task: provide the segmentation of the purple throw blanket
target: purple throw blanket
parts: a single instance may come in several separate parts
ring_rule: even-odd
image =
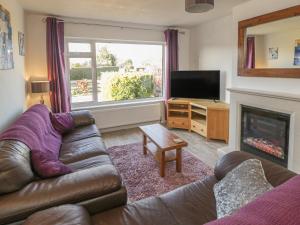
[[[64,134],[70,131],[75,128],[75,125],[74,120],[71,114],[69,113],[50,113],[50,117],[52,124],[56,131],[57,131],[61,134]]]
[[[300,174],[285,183],[262,195],[252,202],[243,207],[238,211],[232,215],[206,224],[207,225],[296,225],[300,224]]]
[[[50,113],[48,109],[45,105],[38,104],[34,106],[29,109],[24,113],[5,131],[0,136],[0,140],[16,140],[24,143],[30,148],[31,152],[31,159],[33,167],[36,173],[40,176],[44,178],[52,177],[61,175],[72,172],[69,168],[59,161],[59,153],[62,141],[62,137],[60,133],[53,128],[50,118]]]

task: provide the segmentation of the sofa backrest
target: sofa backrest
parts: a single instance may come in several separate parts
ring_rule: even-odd
[[[223,179],[226,175],[229,172],[234,168],[244,161],[255,158],[261,160],[262,164],[267,180],[275,187],[280,185],[296,175],[297,174],[287,169],[272,162],[242,151],[235,151],[230,153],[229,153],[222,157],[217,163],[214,170],[216,178],[219,180]]]

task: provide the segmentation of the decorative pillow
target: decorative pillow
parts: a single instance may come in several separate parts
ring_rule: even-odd
[[[44,152],[40,151],[34,151],[34,149],[31,153],[31,158],[33,163],[33,167],[37,174],[42,178],[49,178],[64,175],[72,172],[72,170],[57,159],[54,157],[49,153]]]
[[[75,126],[75,124],[73,118],[70,113],[50,113],[50,117],[52,124],[56,131],[58,131],[60,134],[64,134],[72,130]]]
[[[214,186],[214,192],[216,200],[217,215],[219,219],[220,218],[230,215],[234,212],[255,199],[262,194],[272,189],[272,185],[268,182],[265,176],[263,168],[260,161],[256,159],[250,159],[245,161],[231,171],[220,181]]]

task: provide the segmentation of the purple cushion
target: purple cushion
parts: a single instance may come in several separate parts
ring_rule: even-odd
[[[264,194],[252,202],[243,207],[235,213],[230,216],[205,224],[208,225],[293,225],[300,224],[300,174],[285,183]]]
[[[52,124],[56,131],[57,131],[61,134],[64,134],[74,129],[75,125],[74,120],[70,113],[50,113],[50,116]]]
[[[31,152],[31,160],[33,167],[34,171],[40,176],[44,178],[51,177],[68,173],[72,170],[68,169],[67,171],[65,164],[64,166],[59,160],[59,153],[62,141],[62,137],[60,133],[53,128],[50,118],[50,113],[48,109],[45,105],[39,104],[31,107],[16,120],[5,132],[0,135],[0,140],[16,140],[22,142],[30,148]],[[49,163],[45,162],[49,159]],[[42,158],[44,160],[39,160]]]

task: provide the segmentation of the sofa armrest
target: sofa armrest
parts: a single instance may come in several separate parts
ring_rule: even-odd
[[[241,163],[249,159],[257,159],[261,161],[267,179],[274,187],[279,185],[283,183],[291,178],[297,174],[289,170],[270,161],[263,159],[259,157],[245,152],[239,151],[235,151],[230,153],[229,153],[222,157],[217,163],[215,167],[215,175],[218,180],[220,180],[224,178],[228,172],[229,172],[236,167]]]
[[[84,126],[88,125],[95,124],[95,120],[91,113],[87,110],[82,110],[78,111],[72,111],[71,114],[74,120],[75,126],[76,127]]]
[[[90,216],[86,210],[83,207],[75,205],[64,205],[60,206],[51,208],[35,213],[28,218],[23,224],[24,225],[35,225],[39,224],[48,225],[59,225],[66,224],[87,225],[91,225],[91,221]]]

